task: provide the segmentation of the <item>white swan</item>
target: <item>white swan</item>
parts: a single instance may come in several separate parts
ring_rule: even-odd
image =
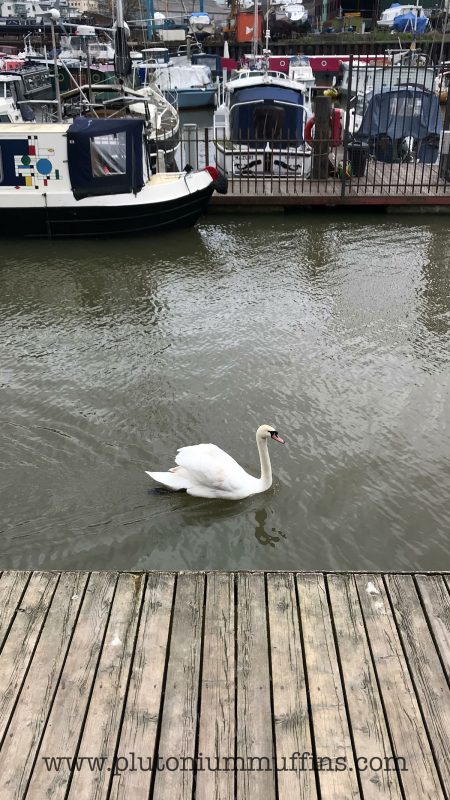
[[[261,470],[261,478],[256,478],[250,475],[229,455],[214,444],[201,444],[179,448],[175,461],[177,466],[166,472],[145,472],[154,480],[173,490],[186,490],[189,495],[201,497],[239,500],[254,494],[266,491],[272,484],[272,473],[267,444],[269,437],[279,442],[285,443],[273,426],[263,424],[256,430],[256,440],[260,458]]]

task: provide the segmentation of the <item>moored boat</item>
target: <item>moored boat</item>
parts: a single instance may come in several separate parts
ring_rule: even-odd
[[[352,140],[358,144],[364,144],[371,155],[379,161],[394,163],[414,161],[424,164],[434,164],[438,159],[443,122],[438,100],[433,92],[414,85],[383,87],[374,91],[370,89],[359,101],[349,127],[349,134]]]
[[[380,28],[396,30],[400,32],[412,32],[423,33],[426,29],[428,25],[428,19],[422,6],[411,4],[401,4],[395,1],[390,7],[383,11],[377,23]]]
[[[295,34],[307,34],[311,29],[311,25],[308,16],[308,12],[303,4],[297,0],[272,0],[266,18],[267,27],[270,32],[271,39],[275,41],[280,38],[286,38]]]
[[[226,190],[215,169],[211,167],[202,170],[177,173],[154,172],[151,168],[150,152],[144,133],[144,121],[129,119],[93,119],[77,118],[72,124],[0,124],[0,146],[3,167],[0,184],[0,235],[18,235],[25,237],[65,238],[72,237],[104,237],[145,234],[193,225],[204,210],[214,189]]]
[[[212,81],[211,72],[208,66],[201,64],[195,65],[187,61],[176,60],[175,62],[171,60],[164,61],[152,57],[152,50],[143,51],[147,58],[134,66],[134,76],[133,83],[136,88],[149,86],[155,88],[180,110],[213,106],[215,101],[217,87]]]
[[[436,73],[434,67],[427,62],[427,57],[423,54],[413,50],[405,50],[385,57],[382,64],[367,64],[358,57],[351,62],[342,62],[341,67],[341,79],[339,85],[340,94],[346,95],[349,91],[352,95],[364,93],[370,89],[379,90],[383,87],[391,87],[416,84],[428,90],[432,90]]]
[[[285,74],[270,71],[242,70],[224,86],[224,100],[214,113],[214,138],[217,167],[226,174],[261,176],[271,174],[288,178],[292,176],[308,177],[311,170],[312,151],[304,136],[305,126],[312,112],[305,98],[305,91],[301,84],[289,80]]]

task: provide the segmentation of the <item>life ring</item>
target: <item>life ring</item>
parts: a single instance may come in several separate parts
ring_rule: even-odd
[[[334,108],[331,112],[329,120],[329,138],[333,146],[336,146],[342,143],[343,137],[343,110]],[[310,145],[312,145],[313,138],[312,133],[315,123],[315,115],[313,114],[306,123],[304,131],[304,140]]]

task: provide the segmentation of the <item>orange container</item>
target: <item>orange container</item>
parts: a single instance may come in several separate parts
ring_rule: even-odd
[[[254,12],[240,12],[237,14],[236,35],[236,41],[239,43],[250,42],[253,40],[254,20]],[[258,14],[258,40],[261,40],[262,36],[262,18]]]

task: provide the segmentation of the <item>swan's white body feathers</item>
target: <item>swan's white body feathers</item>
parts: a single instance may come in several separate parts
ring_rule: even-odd
[[[258,443],[258,448],[264,450],[267,463],[264,473],[260,479],[256,478],[247,473],[229,454],[214,444],[206,443],[179,448],[175,460],[177,466],[172,468],[167,472],[159,472],[147,471],[146,473],[156,481],[173,490],[184,490],[192,496],[237,500],[265,490],[271,485],[272,479],[267,451],[267,439]],[[258,430],[257,435],[263,429],[270,429],[270,426],[261,426]]]
[[[209,443],[203,443],[196,445],[183,447],[178,449],[175,461],[178,466],[171,469],[167,472],[147,472],[154,480],[176,490],[185,489],[187,493],[194,496],[236,499],[246,496],[256,489],[257,479],[250,475],[228,454],[216,445]]]

